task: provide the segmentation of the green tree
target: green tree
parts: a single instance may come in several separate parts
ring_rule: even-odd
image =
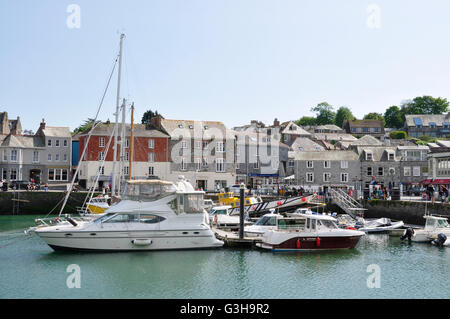
[[[447,112],[449,107],[449,103],[446,98],[435,98],[431,96],[424,96],[420,97],[417,97],[412,100],[409,100],[403,103],[400,110],[402,115],[402,120],[405,119],[404,115],[411,114],[441,114]]]
[[[85,122],[76,128],[74,129],[73,134],[82,133],[86,132],[91,129],[92,126],[94,122],[94,119],[90,118],[88,118]],[[99,123],[101,121],[96,121],[96,123]]]
[[[406,139],[407,137],[407,133],[404,131],[391,131],[389,134],[389,136],[393,139]]]
[[[354,115],[353,115],[351,111],[348,107],[342,106],[337,110],[335,120],[335,125],[336,125],[342,128],[344,121],[347,120],[352,121],[356,119]]]
[[[334,124],[335,122],[336,113],[333,111],[333,107],[328,103],[327,102],[324,102],[320,103],[311,109],[311,111],[316,112],[316,124],[319,125]]]
[[[158,113],[158,111],[153,112],[152,110],[147,110],[143,115],[142,120],[141,118],[141,123],[144,124],[149,125],[151,123],[151,119],[154,117],[158,116],[158,115],[162,117],[163,119],[163,116],[162,115]]]
[[[386,127],[395,128],[399,128],[403,127],[403,124],[402,115],[399,107],[394,105],[390,107],[386,110],[384,114],[384,118],[386,123],[385,125]]]
[[[316,125],[316,119],[317,118],[313,117],[304,116],[298,120],[294,121],[294,123],[300,126],[303,126]]]
[[[367,114],[362,118],[365,120],[371,120],[369,119],[377,120],[381,120],[383,124],[384,127],[385,125],[385,120],[383,115],[379,113],[373,112]]]

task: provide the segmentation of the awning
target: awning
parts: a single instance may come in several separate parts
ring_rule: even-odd
[[[295,179],[295,175],[290,175],[292,176],[285,177],[284,180],[291,180]]]
[[[423,180],[420,182],[419,183],[423,185],[427,185],[430,184],[432,180],[430,179],[425,179],[427,180]]]
[[[431,183],[434,185],[445,185],[450,184],[450,179],[436,179]]]

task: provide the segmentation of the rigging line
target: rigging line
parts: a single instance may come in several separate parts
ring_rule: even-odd
[[[60,210],[59,215],[60,216],[66,204],[76,178],[80,169],[81,165],[80,165],[83,160],[84,157],[90,140],[90,138],[95,128],[99,123],[95,123],[97,122],[98,115],[100,111],[110,83],[117,64],[118,58],[119,60],[119,55],[118,55],[115,60],[109,78],[99,105],[94,119],[93,124],[89,132],[89,134],[81,156],[81,160],[78,164],[77,168],[72,179],[69,189],[67,191],[64,202]]]
[[[105,150],[105,154],[99,166],[99,171],[97,175],[96,179],[92,187],[92,192],[89,199],[89,203],[92,200],[95,189],[95,187],[97,184],[99,179],[100,173],[100,168],[104,166],[107,155],[109,151],[109,148],[113,139],[114,134],[114,130],[112,130],[107,146]],[[89,196],[88,194],[85,199],[82,206],[83,208],[86,203],[87,199]]]

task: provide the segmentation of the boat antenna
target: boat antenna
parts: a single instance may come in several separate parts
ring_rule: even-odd
[[[133,150],[134,144],[134,131],[133,133],[134,127],[134,101],[131,106],[131,124],[130,141],[130,145],[129,164],[129,180],[131,180],[132,172]]]

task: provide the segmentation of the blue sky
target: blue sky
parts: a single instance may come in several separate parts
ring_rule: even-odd
[[[23,129],[36,130],[42,117],[50,126],[69,126],[72,130],[86,119],[94,116],[115,57],[118,51],[119,33],[125,32],[122,86],[122,97],[135,102],[137,122],[147,109],[156,109],[167,118],[222,121],[229,127],[246,124],[256,118],[270,125],[275,117],[282,121],[313,115],[310,108],[325,100],[336,108],[347,105],[358,118],[369,112],[384,112],[387,107],[421,95],[450,98],[450,19],[450,1],[367,1],[359,0],[325,1],[279,0],[168,0],[126,1],[0,0],[0,111],[7,111],[10,118],[21,117]],[[103,121],[114,117],[117,75],[115,74],[100,117]],[[80,6],[80,28],[68,28],[66,21],[69,15],[67,8],[72,3]],[[380,10],[378,29],[368,23],[374,11],[367,11],[370,4],[376,4]]]

